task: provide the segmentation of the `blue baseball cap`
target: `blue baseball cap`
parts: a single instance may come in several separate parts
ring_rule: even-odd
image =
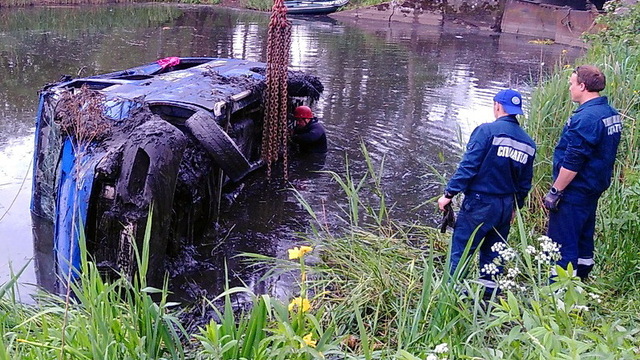
[[[523,114],[522,107],[522,98],[521,94],[517,91],[512,89],[506,89],[502,90],[495,95],[493,100],[498,103],[502,105],[504,110],[508,114],[512,115],[519,114]]]

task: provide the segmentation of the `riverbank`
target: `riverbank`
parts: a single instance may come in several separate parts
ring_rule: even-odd
[[[501,32],[536,37],[541,40],[552,41],[572,46],[586,47],[581,35],[586,32],[594,33],[601,28],[595,24],[595,19],[598,14],[596,10],[582,11],[571,10],[567,7],[542,4],[516,0],[476,0],[470,3],[460,0],[449,1],[445,4],[427,0],[413,0],[384,2],[373,4],[367,0],[353,1],[342,10],[328,15],[343,22],[365,26],[379,26],[384,23],[389,27],[393,24],[417,26],[446,26],[481,32]],[[165,0],[9,0],[0,6],[102,5],[119,3],[168,2]],[[175,0],[169,2],[190,4],[213,5],[236,9],[248,9],[268,12],[272,5],[272,0]]]
[[[287,260],[253,256],[278,272],[296,270],[301,289],[293,298],[282,301],[236,288],[219,297],[218,322],[186,330],[173,303],[166,301],[166,291],[146,287],[144,281],[123,279],[104,281],[86,260],[82,281],[75,298],[61,299],[52,295],[40,298],[37,307],[16,303],[11,282],[0,287],[0,359],[135,359],[143,357],[181,359],[277,359],[319,359],[323,358],[415,360],[420,359],[551,359],[570,358],[637,359],[640,355],[640,320],[637,310],[640,304],[635,292],[640,279],[637,261],[640,233],[640,164],[637,152],[640,130],[636,122],[640,113],[640,64],[637,33],[628,31],[640,25],[640,7],[627,17],[609,22],[609,31],[593,38],[588,56],[580,61],[601,65],[609,79],[606,93],[624,114],[625,127],[613,184],[603,199],[598,213],[596,278],[586,285],[563,274],[552,287],[547,284],[550,265],[529,251],[542,251],[545,214],[537,204],[550,185],[550,156],[562,126],[574,106],[568,99],[567,78],[573,66],[561,67],[536,89],[525,125],[539,144],[535,186],[526,211],[518,215],[509,241],[517,255],[508,267],[519,270],[502,298],[483,302],[478,284],[470,280],[459,281],[457,289],[445,271],[448,234],[440,235],[433,229],[417,224],[404,224],[394,221],[395,211],[389,207],[380,163],[364,153],[351,161],[370,169],[365,178],[333,175],[344,191],[329,198],[344,205],[344,224],[338,233],[327,228],[321,213],[308,217],[316,229],[299,235],[299,242],[310,247],[291,248]],[[242,293],[254,302],[253,310],[234,315],[234,294]],[[358,195],[359,191],[377,194],[378,202],[367,202]],[[204,300],[197,308],[216,313],[212,304]]]
[[[69,5],[100,5],[111,4],[124,3],[141,2],[137,0],[3,0],[0,4],[0,8],[5,7],[16,7],[39,6]]]

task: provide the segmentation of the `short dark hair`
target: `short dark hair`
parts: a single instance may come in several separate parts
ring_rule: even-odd
[[[577,80],[578,84],[584,83],[587,91],[592,92],[599,92],[605,89],[606,83],[606,78],[603,72],[595,66],[591,65],[582,65],[576,68],[574,72],[577,76]]]

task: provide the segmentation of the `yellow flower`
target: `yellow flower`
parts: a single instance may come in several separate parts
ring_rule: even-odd
[[[308,299],[299,297],[295,297],[288,306],[288,310],[291,311],[295,308],[301,309],[303,313],[304,312],[308,311],[311,307],[311,305]]]
[[[294,249],[288,249],[289,259],[297,259],[301,257],[302,256],[299,248],[297,247],[292,248]]]
[[[314,347],[315,349],[317,341],[313,340],[312,339],[312,333],[310,333],[303,337],[303,339],[307,346]]]
[[[295,247],[292,249],[288,249],[289,259],[297,259],[303,256],[307,253],[312,251],[313,249],[312,247],[308,246],[303,246],[299,247]]]

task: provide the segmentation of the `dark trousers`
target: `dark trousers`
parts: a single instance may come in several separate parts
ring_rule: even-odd
[[[557,212],[551,212],[549,216],[549,220],[547,236],[557,243],[561,245],[560,252],[562,257],[556,264],[566,269],[569,263],[572,264],[577,276],[585,281],[595,264],[593,256],[594,246],[595,218],[598,198],[593,199],[586,199],[578,203],[568,202],[561,202]]]
[[[463,255],[468,242],[471,241],[470,248],[468,254],[473,254],[480,244],[479,255],[480,270],[486,264],[491,264],[498,254],[490,249],[498,242],[506,242],[514,207],[514,196],[497,196],[475,193],[468,193],[465,197],[457,219],[451,243],[450,272],[453,276],[460,263],[464,263]],[[486,291],[492,291],[496,288],[496,284],[493,280],[493,275],[481,273],[480,281],[485,287]],[[500,272],[503,267],[499,267]]]

